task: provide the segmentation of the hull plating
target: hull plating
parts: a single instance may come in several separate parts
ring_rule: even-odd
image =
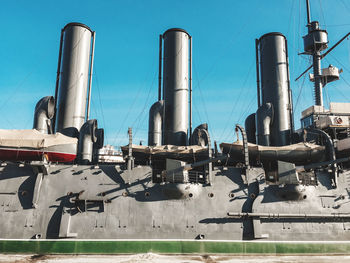
[[[349,172],[340,173],[337,189],[331,189],[327,174],[318,174],[319,184],[290,189],[276,188],[265,183],[262,169],[255,169],[251,173],[257,176],[250,185],[245,185],[240,168],[214,168],[212,185],[206,185],[193,183],[174,186],[176,184],[153,184],[151,178],[152,169],[148,166],[138,166],[130,172],[114,165],[92,166],[54,165],[49,166],[47,176],[37,172],[29,166],[20,167],[16,164],[9,163],[0,168],[0,181],[1,205],[0,222],[2,226],[0,236],[4,239],[43,239],[70,240],[75,244],[87,239],[103,244],[102,240],[123,240],[122,245],[131,240],[170,240],[177,240],[176,246],[181,246],[181,241],[212,241],[218,244],[217,253],[220,253],[221,241],[232,242],[239,240],[246,240],[272,242],[283,242],[287,241],[316,243],[321,240],[326,241],[350,241],[350,222],[349,217],[340,218],[336,215],[350,215],[349,195],[347,193]],[[253,218],[246,216],[236,218],[229,215],[233,213],[257,213]],[[302,218],[284,218],[277,215],[282,214],[304,214]],[[310,214],[319,216],[319,218],[308,218]],[[291,200],[283,194],[289,191],[287,196],[294,196]],[[325,215],[334,215],[334,218],[325,218]],[[143,251],[153,251],[151,246]],[[174,191],[178,191],[181,195],[174,195]],[[8,245],[2,245],[4,250]],[[232,248],[225,253],[231,253]],[[271,214],[267,217],[260,215]],[[201,243],[192,243],[196,246]],[[294,191],[294,195],[289,194]]]
[[[0,160],[13,161],[39,161],[43,160],[44,156],[46,157],[48,161],[53,162],[60,162],[65,163],[74,161],[76,157],[76,154],[70,153],[59,152],[46,150],[30,149],[16,148],[18,149],[12,148],[0,148]]]

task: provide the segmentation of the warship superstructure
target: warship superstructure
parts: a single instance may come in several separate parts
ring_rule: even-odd
[[[283,33],[267,33],[256,40],[257,96],[257,111],[248,116],[244,126],[236,125],[237,141],[213,145],[206,122],[192,128],[192,36],[181,28],[172,28],[160,35],[158,100],[149,108],[148,146],[133,144],[132,128],[128,128],[129,144],[122,148],[125,163],[106,161],[98,155],[104,144],[104,130],[98,127],[97,120],[89,118],[95,38],[95,32],[82,23],[69,23],[63,28],[61,34],[55,95],[42,98],[35,107],[33,131],[18,130],[15,137],[11,131],[0,131],[0,224],[0,252],[5,253],[110,253],[161,252],[170,253],[348,253],[350,246],[350,103],[331,103],[329,111],[323,106],[322,89],[327,83],[339,79],[340,70],[333,65],[321,70],[321,61],[327,54],[328,36],[326,31],[321,29],[317,21],[311,22],[308,1],[306,1],[308,13],[307,24],[308,32],[304,39],[304,54],[313,57],[313,72],[309,79],[315,83],[315,105],[302,112],[301,129],[295,130],[289,72],[287,41]],[[335,48],[345,37],[329,50]],[[36,133],[35,139],[28,135]],[[63,158],[68,155],[75,160]]]

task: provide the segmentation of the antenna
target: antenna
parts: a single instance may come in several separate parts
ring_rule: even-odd
[[[306,0],[307,12],[307,26],[310,30],[311,21],[310,18],[310,9],[309,0]]]

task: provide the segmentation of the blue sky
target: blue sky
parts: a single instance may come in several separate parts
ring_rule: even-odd
[[[96,31],[96,44],[93,81],[91,117],[98,119],[100,127],[105,128],[106,142],[115,145],[127,144],[127,127],[133,127],[135,140],[147,142],[149,108],[157,98],[158,42],[159,35],[169,28],[178,27],[186,29],[193,36],[193,127],[207,121],[213,140],[229,142],[234,139],[233,127],[237,123],[244,123],[245,117],[256,110],[255,39],[268,32],[281,32],[287,37],[290,63],[291,84],[295,107],[295,123],[298,128],[300,111],[313,104],[312,93],[312,85],[306,77],[297,82],[293,81],[310,63],[308,57],[296,55],[303,50],[302,36],[306,34],[305,0],[247,0],[243,1],[229,0],[225,1],[187,0],[170,1],[166,0],[82,1],[37,1],[1,0],[0,17],[1,32],[0,53],[0,129],[32,129],[34,106],[41,97],[54,94],[60,33],[61,27],[70,22],[83,22]],[[327,29],[331,46],[350,30],[350,0],[311,0],[311,16],[313,20],[319,20],[323,29]],[[328,85],[324,90],[326,107],[330,101],[341,102],[350,102],[350,41],[346,40],[323,60],[323,68],[331,64],[344,69],[341,80]]]

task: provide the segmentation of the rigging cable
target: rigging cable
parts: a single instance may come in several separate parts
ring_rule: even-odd
[[[255,102],[257,98],[257,94],[254,95],[256,96],[252,96],[250,101],[247,105],[247,106],[241,115],[236,123],[240,123],[241,119],[246,116],[247,116],[248,112],[250,111],[252,106],[254,105],[254,100]],[[225,138],[225,140],[228,140],[232,135],[233,130],[234,132],[234,128],[232,125],[232,128],[228,134]]]
[[[94,66],[94,70],[96,85],[98,93],[98,98],[100,110],[102,117],[102,124],[104,128],[107,128],[104,114],[102,105],[101,100],[100,88],[98,75],[97,73],[96,66]],[[104,135],[106,139],[107,142],[108,140],[108,138],[107,133],[104,133]]]
[[[330,24],[332,25],[328,25],[328,27],[337,27],[346,26],[350,26],[350,24]]]
[[[331,53],[331,57],[346,70],[346,71],[350,73],[350,70],[334,56]],[[350,100],[350,98],[346,96],[342,91],[335,86],[335,87],[341,95],[347,99],[349,102]],[[350,87],[350,83],[346,81],[346,79],[342,76],[340,74],[340,79],[342,79],[345,83],[346,85]]]
[[[245,116],[247,115],[253,104],[254,100],[256,100],[257,95],[254,96],[253,95],[251,100],[247,105],[247,106],[244,111],[242,115],[241,113],[241,115],[237,122],[235,123],[240,123],[241,119]]]
[[[324,27],[325,31],[327,29],[326,22],[323,10],[321,0],[319,0],[320,9],[322,18],[323,19]]]
[[[251,73],[255,61],[254,59],[252,63],[250,66],[247,74],[243,82],[242,88],[239,89],[239,93],[238,96],[235,96],[235,100],[232,106],[232,108],[223,131],[218,139],[221,140],[223,140],[222,139],[226,133],[226,131],[229,125],[231,125],[230,121],[232,116],[235,111],[237,105],[240,100],[241,96],[243,93],[243,92]]]
[[[46,53],[41,53],[41,56],[37,59],[35,59],[35,64],[31,66],[31,70],[25,76],[11,91],[10,95],[1,103],[0,108],[0,112],[4,109],[7,104],[12,101],[12,99],[16,96],[19,91],[30,77],[38,67],[38,65],[42,63],[48,56],[52,51],[52,50],[48,49]],[[8,119],[7,120],[6,114],[2,114],[2,119],[3,119],[9,123],[12,128],[14,127],[13,123]],[[24,126],[25,128],[31,120],[31,119],[28,118]]]
[[[298,108],[298,102],[299,104],[301,94],[304,87],[304,83],[306,78],[306,75],[304,75],[303,78],[303,80],[300,86],[299,92],[297,98],[296,102],[294,106],[294,107],[295,112]]]
[[[334,86],[334,87],[343,97],[347,99],[348,102],[350,102],[350,98],[344,94],[341,90],[342,89],[337,88],[339,87]],[[350,84],[346,82],[348,85],[350,88]]]
[[[288,26],[287,35],[289,34],[290,28],[292,23],[291,23],[293,16],[292,16],[294,9],[294,5],[295,1],[292,1],[292,6],[290,10],[289,22]]]
[[[197,84],[199,88],[200,94],[203,101],[205,113],[206,117],[207,117],[209,129],[211,134],[212,134],[212,138],[215,138],[214,134],[212,131],[211,124],[210,126],[208,115],[204,101],[202,92],[200,88],[200,83],[205,80],[208,76],[213,70],[218,63],[218,61],[224,57],[225,57],[226,53],[224,52],[223,51],[222,55],[218,56],[212,65],[204,75],[201,80],[199,80],[197,72],[196,73],[195,63],[193,63],[193,65],[194,71],[197,76]],[[234,42],[234,44],[235,44],[239,38],[240,34],[244,32],[245,29],[248,24],[248,22],[253,21],[249,19],[246,20],[243,21],[245,21],[244,25],[241,26],[241,30],[236,34],[232,34],[232,38],[228,41],[226,42],[228,43],[224,49],[223,48],[224,51],[230,47],[232,47]],[[258,8],[255,10],[258,12],[260,11],[258,6]]]
[[[344,0],[341,0],[342,3],[346,9],[350,12],[350,7],[349,7],[345,4]]]
[[[141,130],[140,125],[143,121],[144,122],[146,118],[147,120],[147,112],[146,110],[146,115],[145,112],[145,111],[149,102],[152,89],[154,84],[157,77],[157,72],[155,72],[153,79],[148,91],[147,97],[145,101],[144,105],[140,113],[134,121],[131,127],[134,127],[136,123],[137,123],[134,134],[135,137],[136,135],[138,130]],[[146,127],[147,127],[147,125],[143,125]],[[146,129],[141,129],[144,130],[148,130]],[[144,113],[145,115],[144,117]]]
[[[350,70],[342,63],[334,56],[331,54],[330,54],[333,59],[337,61],[336,62],[340,64],[343,68],[345,70],[349,73],[350,73]]]
[[[197,114],[196,114],[198,117],[199,123],[203,123],[203,121],[201,120],[203,120],[201,116],[200,112],[197,106],[194,102],[196,100],[193,100],[192,102],[192,106],[193,105],[195,109]]]
[[[215,137],[211,126],[210,123],[208,114],[206,105],[200,85],[199,80],[198,74],[196,68],[195,64],[193,61],[193,66],[194,72],[196,76],[197,84],[200,95],[203,105],[204,109],[204,113],[207,119],[208,125],[208,127],[213,138]]]
[[[113,140],[113,144],[111,145],[115,145],[117,143],[119,144],[122,139],[120,136],[121,134],[121,130],[126,127],[124,125],[127,120],[128,119],[131,112],[134,107],[135,104],[140,95],[142,90],[144,86],[141,83],[137,91],[136,96],[133,96],[133,100],[129,107],[128,111],[120,125],[118,131],[115,136]],[[152,67],[153,69],[154,65],[152,65],[151,69]],[[146,77],[144,78],[147,78],[147,74]],[[142,82],[145,83],[146,81]],[[152,63],[154,64],[156,63]],[[118,138],[119,136],[119,140]]]

